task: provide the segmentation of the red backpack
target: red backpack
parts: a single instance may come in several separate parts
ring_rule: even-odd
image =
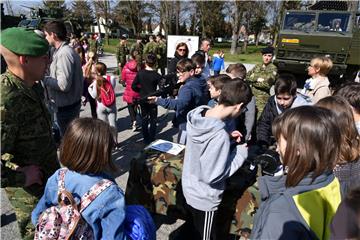
[[[110,107],[113,103],[114,105],[115,99],[115,93],[113,88],[110,82],[110,77],[111,76],[107,75],[103,85],[104,86],[100,88],[101,93],[100,94],[100,99],[103,104],[107,107]]]

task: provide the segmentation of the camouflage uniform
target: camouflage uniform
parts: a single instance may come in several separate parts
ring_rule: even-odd
[[[94,52],[96,55],[97,51],[98,46],[97,41],[92,38],[91,38],[88,40],[89,44],[89,51]]]
[[[142,43],[136,43],[132,44],[132,45],[130,49],[130,53],[131,53],[136,50],[138,52],[138,56],[137,54],[135,59],[136,61],[140,66],[142,64],[142,60],[143,52],[144,47]]]
[[[17,77],[9,71],[1,75],[1,125],[2,129],[1,134],[1,161],[2,165],[1,172],[1,187],[4,188],[11,204],[14,209],[20,229],[22,237],[26,239],[33,239],[34,228],[30,220],[31,214],[43,192],[46,181],[59,167],[55,143],[52,136],[50,116],[42,99],[38,92],[39,84],[35,85],[30,88],[24,85],[21,79]],[[37,165],[42,169],[44,185],[34,184],[28,187],[23,187],[25,183],[25,174],[14,170],[18,167],[30,166],[28,165]]]
[[[167,65],[167,60],[166,45],[163,41],[159,41],[161,42],[157,43],[157,51],[158,67],[160,68],[162,76],[163,75],[165,74],[165,69]]]
[[[149,149],[141,153],[132,160],[125,194],[126,204],[137,204],[144,205],[147,209],[153,213],[185,219],[186,218],[185,199],[182,195],[181,182],[181,178],[184,154],[184,150],[176,156]],[[258,207],[260,201],[258,187],[254,184],[256,172],[248,178],[244,178],[243,171],[239,171],[231,177],[228,182],[226,191],[224,192],[223,199],[219,207],[221,220],[230,224],[230,229],[226,229],[229,233],[245,237],[248,236],[252,228],[254,215]],[[241,183],[239,187],[239,178]]]
[[[258,117],[260,116],[267,101],[270,96],[270,89],[273,84],[274,86],[276,76],[277,74],[277,68],[274,64],[270,63],[268,65],[260,64],[255,65],[253,69],[248,72],[247,77],[247,81],[249,81],[252,90],[254,95],[256,98],[256,103],[258,110]]]
[[[129,50],[126,44],[123,44],[119,43],[117,47],[116,56],[118,67],[118,75],[122,76],[121,75],[121,72],[123,67],[125,66],[127,58],[126,60],[126,58],[129,53]]]
[[[143,54],[145,55],[151,53],[155,54],[156,56],[158,53],[158,47],[156,42],[155,41],[151,41],[149,42],[145,45]]]

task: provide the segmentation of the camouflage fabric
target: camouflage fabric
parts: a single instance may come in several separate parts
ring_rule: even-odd
[[[131,46],[130,50],[130,54],[131,53],[136,50],[138,53],[138,55],[136,55],[136,59],[135,57],[136,62],[140,64],[140,66],[142,62],[143,50],[144,47],[142,43],[138,44],[139,43],[135,43]]]
[[[166,46],[166,44],[165,43],[161,41],[162,42],[157,43],[157,47],[158,51],[157,53],[158,63],[159,68],[165,68],[167,64],[166,65],[167,61]]]
[[[24,85],[22,81],[8,70],[1,77],[1,101],[0,105],[1,115],[1,162],[3,167],[1,169],[1,187],[5,188],[8,197],[12,205],[15,209],[17,220],[19,224],[22,236],[31,232],[28,227],[30,223],[31,210],[35,207],[37,199],[41,197],[44,187],[36,184],[24,189],[25,178],[24,174],[16,170],[17,168],[32,165],[36,165],[41,168],[44,176],[43,182],[46,183],[46,181],[59,167],[57,160],[56,146],[52,136],[50,117],[42,98],[38,93],[39,85],[35,85],[30,88]]]
[[[277,67],[273,64],[271,63],[267,65],[261,64],[259,64],[255,65],[255,67],[247,73],[247,80],[250,84],[254,95],[256,99],[256,104],[259,112],[258,115],[259,117],[267,101],[270,96],[270,89],[272,85],[274,85],[277,73]]]
[[[184,153],[184,151],[177,156],[159,152],[155,150],[145,150],[132,160],[125,194],[126,204],[137,204],[144,205],[150,212],[185,219],[185,208],[183,203],[182,205],[183,197],[176,194],[182,190],[180,182]],[[222,216],[221,223],[228,224],[229,228],[223,228],[231,234],[235,234],[241,236],[247,236],[251,230],[253,221],[254,214],[258,208],[259,194],[257,188],[253,186],[249,187],[255,180],[254,175],[247,179],[242,179],[241,186],[237,185],[241,173],[230,180],[227,189],[224,193],[223,200],[219,207],[219,216]]]
[[[116,53],[116,57],[118,66],[118,72],[117,74],[121,76],[121,72],[123,67],[125,66],[127,58],[127,54],[129,54],[129,50],[126,44],[123,44],[119,43],[117,47]]]
[[[153,42],[149,42],[145,45],[143,53],[145,55],[151,53],[156,54],[154,55],[158,55],[158,47],[156,42],[152,41]]]
[[[98,47],[97,41],[91,38],[89,40],[88,38],[89,46],[89,50],[92,52],[97,53],[97,49]]]

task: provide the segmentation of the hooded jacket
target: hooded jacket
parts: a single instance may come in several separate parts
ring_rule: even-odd
[[[125,82],[126,86],[123,95],[123,101],[130,104],[133,103],[133,100],[136,99],[140,98],[140,94],[132,90],[132,84],[135,78],[138,71],[137,70],[137,62],[134,60],[132,60],[125,64],[121,74],[121,79]]]
[[[271,127],[274,119],[279,115],[287,109],[282,109],[278,106],[276,101],[275,99],[275,95],[269,98],[260,117],[258,121],[257,128],[257,141],[262,142],[267,144],[268,146],[273,144],[273,141],[271,139],[272,133],[272,129]],[[289,108],[294,108],[299,106],[310,105],[311,105],[311,102],[307,101],[301,94],[297,94],[297,95],[292,104]]]
[[[328,172],[316,177],[313,182],[310,174],[299,182],[298,186],[285,188],[286,175],[278,176],[265,176],[258,178],[261,197],[261,202],[260,207],[255,216],[254,221],[254,226],[250,239],[323,239],[329,239],[330,235],[330,223],[341,201],[340,185],[338,180],[334,176],[332,172]]]
[[[230,139],[229,135],[224,128],[225,124],[222,120],[215,118],[203,117],[202,112],[211,107],[205,106],[201,106],[189,112],[187,116],[187,141],[184,160],[182,176],[182,188],[187,203],[194,208],[203,211],[212,211],[216,210],[222,199],[222,194],[225,189],[225,180],[229,177],[237,170],[241,167],[244,161],[247,157],[247,147],[238,144],[230,154]]]

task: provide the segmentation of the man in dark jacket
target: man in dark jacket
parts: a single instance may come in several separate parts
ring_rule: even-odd
[[[267,148],[275,143],[272,133],[272,123],[275,118],[286,110],[292,108],[305,105],[310,105],[311,103],[306,100],[301,94],[296,94],[297,86],[296,81],[293,75],[288,74],[284,74],[279,76],[275,84],[275,95],[269,98],[261,115],[258,122],[257,127],[257,141],[258,145],[263,146]]]

